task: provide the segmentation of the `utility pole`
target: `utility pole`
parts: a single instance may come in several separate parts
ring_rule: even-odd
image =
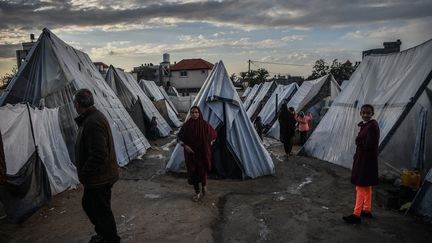
[[[249,58],[248,63],[248,82],[250,86],[251,84],[251,80],[250,79],[251,75],[250,70],[251,61]]]

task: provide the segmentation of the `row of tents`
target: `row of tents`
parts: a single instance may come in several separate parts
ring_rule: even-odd
[[[276,82],[265,82],[254,86],[245,90],[243,97],[248,116],[253,121],[259,116],[261,117],[263,124],[269,127],[266,135],[279,140],[279,123],[277,119],[278,113],[283,105],[294,108],[297,112],[302,111],[312,113],[314,118],[311,125],[312,131],[320,121],[326,112],[332,101],[337,97],[341,90],[338,84],[331,73],[317,79],[303,82],[300,87],[295,83],[288,85],[277,85]]]
[[[379,146],[380,172],[401,171],[405,168],[419,170],[425,179],[424,184],[410,210],[432,218],[432,170],[432,127],[430,123],[432,119],[432,39],[420,45],[398,53],[367,56],[352,75],[349,81],[345,81],[343,91],[337,84],[331,74],[322,77],[311,81],[305,81],[298,89],[291,98],[287,98],[286,105],[294,107],[296,111],[312,112],[315,118],[312,124],[313,132],[299,154],[313,157],[351,169],[355,146],[354,141],[358,131],[357,124],[361,119],[359,115],[361,106],[365,104],[372,104],[375,108],[375,118],[378,122],[381,130]],[[251,119],[255,119],[257,113],[256,107],[270,91],[275,84],[265,83],[244,90],[244,104]],[[278,102],[283,102],[283,96],[278,100],[274,97],[269,99],[262,109],[260,115],[263,119],[263,123],[272,126],[266,135],[278,139],[279,133],[277,118]],[[264,114],[271,114],[269,118]]]
[[[196,105],[200,107],[204,117],[218,131],[218,138],[213,149],[213,172],[224,178],[251,178],[276,174],[272,159],[262,144],[250,120],[259,115],[271,128],[267,135],[277,137],[277,112],[283,104],[293,106],[296,110],[311,111],[319,123],[300,153],[351,168],[356,125],[359,120],[359,110],[362,104],[369,103],[376,107],[376,117],[381,128],[380,155],[381,166],[387,164],[395,168],[418,167],[425,175],[431,166],[432,147],[429,140],[432,130],[427,124],[431,119],[432,64],[431,60],[432,40],[400,53],[365,57],[342,92],[331,75],[304,82],[299,88],[296,84],[281,86],[270,82],[255,86],[247,90],[244,103],[239,97],[222,62],[217,63],[194,100],[187,106]],[[167,94],[150,82],[144,81],[138,83],[127,73],[111,66],[106,78],[102,77],[86,54],[75,49],[66,44],[45,28],[43,33],[28,56],[25,62],[1,99],[0,104],[26,102],[31,105],[11,107],[7,106],[2,107],[7,117],[13,117],[14,112],[28,115],[27,128],[22,127],[28,134],[10,136],[13,132],[6,132],[5,142],[17,136],[33,141],[26,153],[12,172],[8,170],[8,174],[22,177],[21,181],[27,180],[45,182],[45,192],[31,195],[43,195],[54,194],[77,183],[71,162],[73,157],[61,159],[60,155],[41,156],[40,146],[54,144],[48,141],[51,133],[64,135],[64,143],[57,144],[64,147],[55,151],[70,155],[76,134],[76,125],[72,122],[76,114],[72,103],[73,93],[80,88],[88,88],[94,93],[97,108],[106,115],[112,128],[119,165],[126,165],[128,161],[144,153],[150,146],[144,135],[146,131],[146,122],[152,117],[158,118],[158,129],[161,136],[166,136],[173,128],[181,125],[175,118],[177,107],[169,102]],[[423,215],[432,213],[432,190],[425,185],[421,195],[417,197],[412,210],[421,211]],[[32,124],[38,110],[30,106],[49,108],[41,110],[50,115],[51,123],[58,122],[57,129],[44,132]],[[184,167],[184,159],[181,147],[177,145],[166,165],[166,170],[178,172]],[[19,123],[12,120],[6,120],[0,124],[1,131],[19,127]],[[49,169],[68,171],[62,177],[66,182],[54,182],[55,175]],[[0,193],[1,200],[8,202],[6,194]],[[10,141],[7,150],[18,146]],[[28,187],[27,192],[39,187]],[[24,169],[34,171],[22,173]],[[35,134],[46,133],[45,137]],[[42,197],[38,202],[45,202]],[[38,176],[39,171],[45,172]]]
[[[0,199],[5,205],[9,220],[19,223],[46,202],[48,198],[78,184],[74,160],[74,146],[78,127],[73,118],[77,116],[73,102],[73,95],[78,89],[86,88],[92,91],[96,106],[107,118],[111,127],[119,166],[125,166],[131,160],[144,154],[150,145],[144,134],[148,132],[150,121],[155,116],[157,120],[157,129],[160,137],[168,136],[177,128],[181,126],[177,111],[170,101],[168,95],[152,81],[141,80],[139,84],[132,75],[110,65],[106,78],[101,75],[87,54],[72,47],[61,40],[48,29],[44,29],[15,76],[0,99],[0,129],[4,142],[8,180],[8,186],[0,188]],[[18,202],[28,203],[23,205]]]

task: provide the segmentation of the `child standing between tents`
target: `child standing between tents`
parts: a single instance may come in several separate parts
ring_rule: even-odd
[[[351,183],[356,186],[356,200],[353,214],[343,217],[343,220],[352,224],[361,224],[361,216],[368,218],[373,218],[371,213],[372,201],[372,186],[378,185],[378,149],[380,132],[378,124],[376,120],[372,119],[374,112],[373,106],[369,104],[365,104],[361,108],[360,114],[363,121],[358,124],[360,130],[355,140],[356,146],[356,151],[354,155],[353,162],[351,179]]]
[[[302,110],[297,117],[296,115],[296,120],[298,123],[298,129],[300,133],[300,138],[302,147],[304,145],[307,139],[308,132],[310,128],[309,127],[309,121],[313,119],[312,114],[309,112],[306,116]]]

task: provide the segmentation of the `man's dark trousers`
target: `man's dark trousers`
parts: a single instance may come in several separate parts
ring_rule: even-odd
[[[84,192],[82,200],[82,204],[83,208],[90,220],[93,225],[95,225],[95,229],[96,233],[104,238],[105,242],[120,242],[120,238],[117,234],[116,225],[114,217],[111,208],[111,190],[112,186],[110,183],[109,185],[105,185],[94,188],[93,187],[89,188],[84,187]]]

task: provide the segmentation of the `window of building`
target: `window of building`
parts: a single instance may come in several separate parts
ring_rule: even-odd
[[[187,77],[188,75],[187,76],[187,71],[181,71],[180,73],[180,77]]]

